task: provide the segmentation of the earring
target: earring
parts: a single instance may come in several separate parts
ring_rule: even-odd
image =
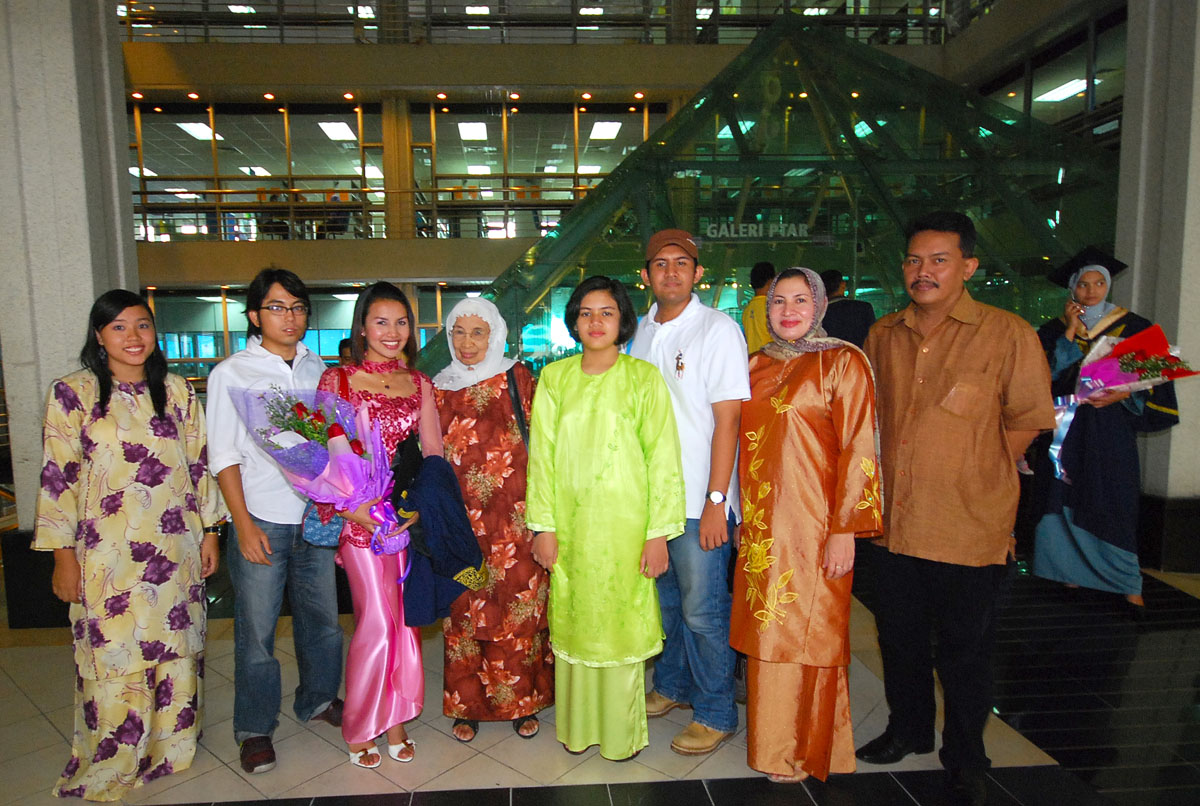
[[[108,355],[106,350],[102,344],[99,348],[99,356],[101,361],[107,361]]]

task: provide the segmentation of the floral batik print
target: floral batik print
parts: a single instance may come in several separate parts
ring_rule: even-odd
[[[452,605],[450,616],[443,621],[445,638],[444,713],[450,717],[488,721],[509,720],[535,713],[553,702],[553,657],[549,646],[546,618],[548,575],[531,557],[532,535],[524,525],[527,452],[514,418],[506,374],[500,374],[462,390],[437,392],[447,460],[455,467],[468,513],[489,572],[489,585],[478,591],[468,591]],[[515,371],[527,422],[533,395],[533,380],[520,364]]]

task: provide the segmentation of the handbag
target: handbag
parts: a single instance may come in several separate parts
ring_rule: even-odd
[[[312,545],[320,547],[338,547],[344,520],[338,516],[332,517],[328,524],[322,524],[315,503],[310,501],[306,506],[302,522],[302,535],[304,540]]]

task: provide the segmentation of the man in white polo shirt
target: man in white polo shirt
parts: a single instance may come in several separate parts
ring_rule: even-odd
[[[286,584],[293,616],[293,636],[300,677],[292,710],[301,722],[318,719],[339,727],[344,703],[336,697],[340,685],[342,632],[338,621],[333,548],[317,547],[303,540],[302,521],[307,499],[295,492],[273,460],[255,443],[234,409],[230,388],[315,390],[326,365],[303,344],[311,303],[301,278],[286,269],[268,268],[259,273],[247,289],[248,346],[216,365],[207,381],[207,411],[209,465],[228,503],[233,523],[226,557],[235,593],[235,695],[233,729],[240,748],[240,765],[246,773],[261,773],[274,768],[276,761],[272,740],[281,702],[280,666],[274,655],[275,632]]]
[[[663,375],[671,395],[681,445],[687,504],[687,522],[684,534],[668,543],[670,566],[657,581],[665,640],[663,654],[654,662],[653,689],[647,696],[647,717],[662,716],[677,707],[692,707],[694,720],[672,740],[671,749],[683,755],[701,755],[713,751],[737,729],[737,714],[734,698],[735,653],[729,645],[731,597],[726,579],[731,550],[730,537],[739,510],[735,469],[741,402],[749,398],[747,345],[738,325],[729,316],[703,305],[692,289],[703,273],[694,239],[684,230],[672,229],[655,233],[649,240],[642,277],[657,300],[640,322],[630,349],[631,355],[655,364]]]

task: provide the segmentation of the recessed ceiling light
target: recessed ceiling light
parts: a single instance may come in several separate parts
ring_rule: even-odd
[[[188,98],[194,100],[198,100],[199,96],[196,92],[190,92],[186,94]]]
[[[278,109],[277,107],[277,111],[281,113],[285,113],[287,108],[283,107],[279,107]]]
[[[466,6],[465,13],[469,15],[486,15],[490,14],[490,7],[485,5],[481,6],[475,5],[473,6]]]
[[[636,106],[631,106],[627,108],[629,112],[636,112],[637,110]]]
[[[353,100],[355,96],[352,92],[345,92],[342,97],[346,99],[347,100]]]
[[[851,95],[852,98],[858,98],[860,94],[858,91],[852,91],[850,95]]]
[[[230,12],[237,14],[252,14],[256,13],[256,9],[252,6],[248,5],[226,5]]]
[[[512,100],[519,100],[521,96],[519,92],[510,92],[508,97]]]
[[[347,123],[340,121],[323,121],[318,123],[319,126],[329,139],[337,141],[352,141],[358,139]]]
[[[449,111],[448,107],[442,107],[441,110],[444,113],[448,113]]]
[[[212,140],[214,134],[211,128],[207,124],[198,122],[190,122],[186,123],[176,123],[177,126],[196,139],[201,140]],[[225,138],[217,132],[215,139],[222,142]]]
[[[645,97],[645,93],[640,91],[634,93],[635,100],[636,99],[640,100]]]
[[[158,106],[157,106],[153,108],[153,111],[157,113],[161,113],[163,111],[162,107]]]
[[[447,98],[447,94],[443,92],[439,92],[435,97],[439,100],[444,100]]]
[[[580,106],[579,109],[580,112],[587,112],[587,107],[585,106]]]
[[[140,100],[144,98],[144,95],[140,92],[135,91],[130,94],[132,98]]]
[[[519,111],[517,107],[511,107],[509,111],[511,115],[512,114],[516,114]]]
[[[1016,91],[1011,91],[1007,93],[1007,97],[1016,97],[1017,94]]]
[[[486,123],[482,122],[459,122],[457,125],[459,131],[460,139],[465,141],[469,140],[474,141],[484,141],[488,140]]]
[[[578,9],[581,16],[598,16],[603,15],[604,11],[602,7],[582,7]]]
[[[592,98],[592,94],[589,92],[583,92],[580,97],[584,100],[589,100]]]
[[[263,98],[267,100],[274,100],[276,96],[272,93],[268,92],[263,94]]]
[[[613,121],[596,121],[593,125],[590,135],[590,139],[603,140],[610,140],[614,139],[618,136],[622,123]]]
[[[806,99],[808,97],[808,93],[806,92],[800,92],[798,97],[802,99]]]
[[[490,166],[484,165],[467,165],[467,173],[470,175],[491,175],[491,170]]]

